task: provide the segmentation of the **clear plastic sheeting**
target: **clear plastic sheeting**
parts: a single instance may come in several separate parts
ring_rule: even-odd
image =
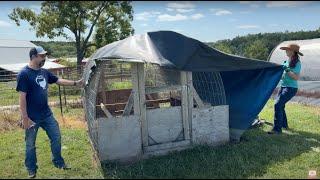
[[[299,45],[300,47],[300,52],[304,54],[300,58],[302,64],[301,75],[301,80],[306,81],[320,81],[320,38],[315,39],[307,40],[285,41],[283,42],[278,45],[273,51],[270,55],[268,59],[271,62],[282,64],[287,58],[285,51],[280,49],[280,47],[285,46],[286,46],[291,43],[295,43]]]

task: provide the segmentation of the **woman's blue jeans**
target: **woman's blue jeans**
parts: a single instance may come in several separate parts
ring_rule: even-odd
[[[43,130],[44,129],[50,140],[52,156],[52,160],[53,164],[57,167],[62,167],[64,164],[64,160],[61,155],[61,136],[59,126],[52,114],[51,116],[41,121],[34,126],[26,130],[25,131],[26,153],[25,161],[25,165],[28,171],[36,171],[38,167],[37,165],[36,150],[35,144],[36,140],[37,133],[40,126]]]
[[[282,130],[282,127],[287,128],[288,128],[286,112],[285,111],[285,104],[296,95],[298,89],[297,88],[287,87],[281,87],[281,88],[278,93],[277,99],[274,106],[274,125],[273,130],[279,132],[283,131]]]

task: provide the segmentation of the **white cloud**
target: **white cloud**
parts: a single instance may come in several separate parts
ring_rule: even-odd
[[[195,7],[195,5],[189,2],[170,2],[172,3],[168,3],[167,5],[169,8],[178,9],[191,9]]]
[[[157,19],[157,21],[176,21],[187,20],[188,18],[187,16],[179,14],[173,15],[175,16],[167,14],[161,14],[163,15],[159,15]]]
[[[186,13],[194,11],[195,5],[189,2],[170,2],[172,3],[167,3],[167,7],[169,8],[165,8],[169,11],[176,11],[178,13]]]
[[[194,9],[195,5],[189,2],[177,2],[173,3],[167,3],[167,11],[171,11],[169,12],[176,11],[178,13],[186,13],[194,11]]]
[[[139,13],[136,14],[136,19],[139,20],[144,21],[148,21],[150,18],[155,17],[157,17],[155,16],[161,14],[162,13],[155,11],[149,11],[151,12],[146,11],[145,12]]]
[[[5,21],[0,20],[0,27],[9,27],[13,25]]]
[[[181,13],[185,13],[194,11],[194,9],[176,9],[177,12]]]
[[[144,27],[148,26],[148,24],[144,23],[140,25]]]
[[[242,29],[252,29],[261,28],[257,25],[239,25],[241,26],[237,26],[237,28]]]
[[[300,6],[311,2],[309,1],[310,2],[306,1],[268,1],[266,4],[266,6],[271,8],[272,7],[295,7]]]
[[[204,15],[200,13],[196,13],[198,14],[194,14],[191,16],[191,20],[192,19],[196,20],[204,17]]]
[[[224,9],[216,9],[214,8],[209,10],[212,12],[214,12],[214,14],[218,16],[232,14],[232,12]]]
[[[169,11],[174,11],[174,9],[172,8],[166,8],[168,12]]]
[[[251,2],[249,1],[240,1],[240,4],[249,4]]]

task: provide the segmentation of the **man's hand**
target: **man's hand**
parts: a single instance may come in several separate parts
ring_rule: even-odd
[[[27,116],[23,116],[22,119],[22,128],[24,129],[28,129],[32,127],[35,123]]]
[[[76,86],[83,87],[84,85],[84,81],[82,77],[80,80],[76,81]]]
[[[83,87],[84,82],[83,79],[81,79],[77,81],[62,79],[59,78],[57,82],[55,82],[59,85],[66,86],[76,86]]]

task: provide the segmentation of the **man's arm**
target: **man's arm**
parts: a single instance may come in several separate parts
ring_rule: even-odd
[[[64,86],[82,86],[83,84],[83,79],[81,79],[77,81],[70,80],[64,79],[59,78],[56,83],[56,84]]]
[[[25,92],[20,91],[19,103],[20,105],[20,110],[22,121],[23,128],[26,129],[30,128],[33,123],[31,119],[28,116],[27,111],[26,94]]]

